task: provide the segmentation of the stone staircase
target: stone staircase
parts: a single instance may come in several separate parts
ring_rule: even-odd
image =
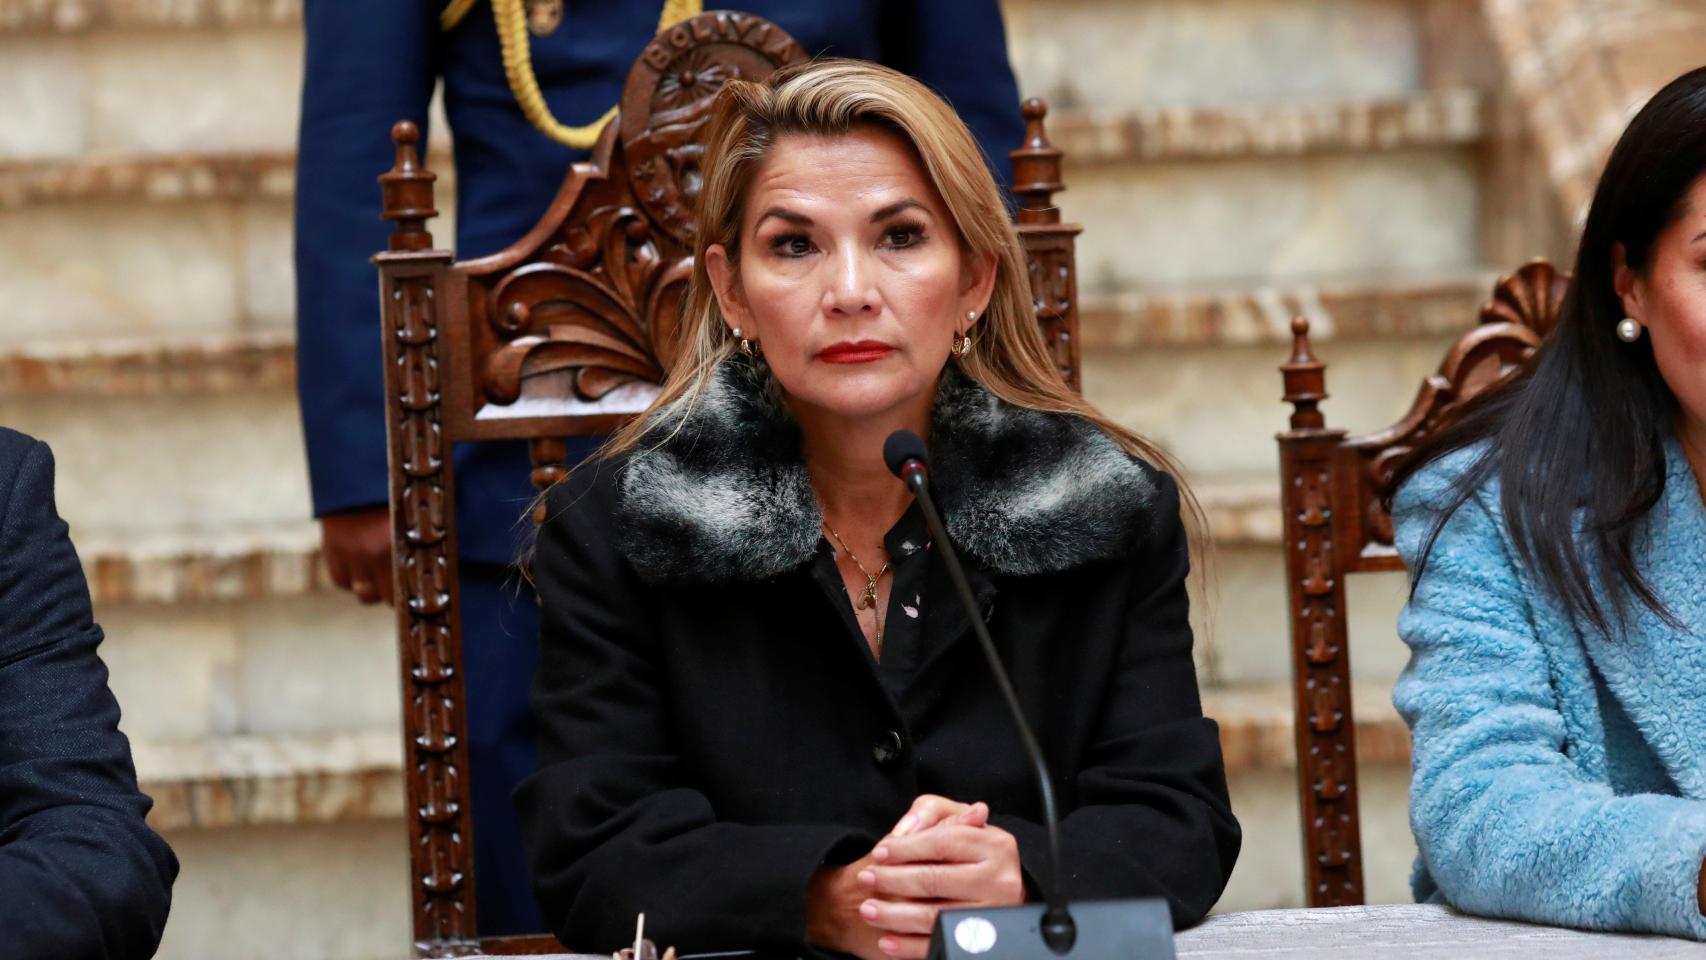
[[[0,420],[54,444],[61,509],[71,522],[109,639],[103,648],[156,819],[184,862],[163,956],[372,957],[400,955],[409,941],[393,619],[330,590],[318,559],[293,389],[290,200],[301,48],[299,0],[0,0],[0,378]],[[1086,226],[1079,255],[1086,393],[1175,452],[1208,510],[1214,543],[1209,591],[1199,599],[1199,660],[1207,710],[1219,718],[1246,845],[1223,910],[1302,903],[1274,433],[1286,423],[1277,366],[1288,353],[1290,317],[1308,315],[1329,372],[1331,422],[1365,430],[1393,421],[1486,296],[1495,273],[1534,253],[1557,253],[1557,205],[1524,162],[1532,155],[1475,2],[1468,0],[1004,0],[1022,91],[1050,99],[1052,136],[1069,154],[1065,216]],[[1388,695],[1405,655],[1392,630],[1404,580],[1385,575],[1351,588],[1368,895],[1374,900],[1407,900],[1406,740]],[[444,145],[435,142],[441,211],[452,208]],[[441,244],[454,235],[447,217],[433,223]]]

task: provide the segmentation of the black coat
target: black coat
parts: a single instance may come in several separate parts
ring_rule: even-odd
[[[826,543],[793,426],[763,380],[738,359],[726,364],[680,431],[661,447],[581,469],[552,491],[533,566],[542,604],[541,665],[533,696],[542,732],[540,770],[516,791],[537,892],[552,930],[575,950],[608,951],[631,939],[638,911],[657,942],[690,951],[750,947],[798,950],[803,940],[808,879],[821,866],[860,858],[921,793],[990,803],[993,823],[1015,835],[1032,890],[1047,864],[1037,788],[974,637],[932,550],[923,549],[905,590],[898,570],[883,661],[877,664],[858,629]],[[944,377],[931,425],[933,482],[950,534],[966,559],[990,629],[1050,763],[1063,814],[1065,889],[1072,898],[1166,897],[1180,926],[1200,920],[1223,890],[1240,846],[1214,722],[1201,716],[1187,616],[1188,553],[1171,478],[1126,454],[1085,421],[1012,408],[953,371]],[[891,555],[910,554],[918,528],[915,509],[889,539]]]
[[[107,685],[107,671],[96,651],[103,634],[93,620],[86,581],[53,499],[53,460],[46,444],[0,427],[0,955],[37,960],[61,958],[146,958],[155,952],[166,920],[177,862],[167,844],[143,822],[152,802],[139,791],[126,738],[118,731],[119,707]]]

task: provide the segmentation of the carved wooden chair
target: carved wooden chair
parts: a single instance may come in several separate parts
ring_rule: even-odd
[[[691,275],[698,171],[712,96],[730,76],[758,81],[804,55],[792,38],[762,18],[723,11],[700,14],[661,33],[641,52],[628,77],[619,110],[584,163],[575,164],[543,219],[523,238],[500,253],[464,262],[434,245],[425,223],[434,216],[433,175],[418,159],[418,131],[407,121],[395,127],[396,165],[381,178],[385,218],[396,224],[386,252],[378,253],[385,350],[394,557],[401,669],[413,932],[418,956],[448,956],[475,951],[529,954],[562,950],[551,935],[479,938],[475,905],[467,756],[452,446],[460,442],[524,439],[530,442],[533,483],[542,490],[563,475],[566,437],[607,434],[646,406],[674,358],[679,306]],[[1049,145],[1043,126],[1046,107],[1034,100],[1025,103],[1026,142],[1012,154],[1019,227],[1028,256],[1037,314],[1060,368],[1076,388],[1079,368],[1074,260],[1076,225],[1063,224],[1051,197],[1060,190],[1061,151]]]
[[[1383,507],[1395,466],[1421,441],[1450,422],[1462,403],[1518,370],[1553,327],[1569,280],[1545,260],[1534,260],[1496,282],[1492,300],[1481,309],[1478,325],[1454,342],[1437,372],[1424,380],[1410,412],[1387,429],[1356,437],[1326,426],[1319,404],[1325,397],[1325,364],[1313,355],[1306,318],[1293,320],[1294,350],[1282,368],[1286,401],[1294,406],[1289,430],[1280,434],[1283,534],[1290,601],[1295,733],[1307,898],[1310,907],[1362,904],[1364,896],[1345,596],[1347,574],[1405,569],[1394,549],[1391,518]]]

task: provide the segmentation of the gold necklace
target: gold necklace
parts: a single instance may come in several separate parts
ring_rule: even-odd
[[[880,578],[890,571],[891,561],[886,561],[875,575],[871,574],[834,528],[825,519],[822,526],[840,546],[863,576],[867,578],[867,586],[856,605],[856,609],[871,609],[873,613],[875,646],[879,656],[882,647],[883,625],[878,607],[877,592]]]

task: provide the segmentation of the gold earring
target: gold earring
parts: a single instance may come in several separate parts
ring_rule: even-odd
[[[759,342],[744,337],[741,328],[737,327],[732,329],[732,334],[739,342],[739,348],[746,356],[755,358],[761,356],[762,348]]]
[[[972,340],[968,332],[960,331],[955,334],[951,343],[951,354],[956,358],[962,358],[969,354],[972,346]],[[977,311],[968,311],[966,315],[968,326],[976,321],[978,316]]]

